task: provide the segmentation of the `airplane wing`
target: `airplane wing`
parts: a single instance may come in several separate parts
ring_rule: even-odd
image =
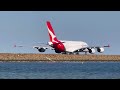
[[[104,51],[104,47],[110,47],[109,43],[108,45],[102,46],[92,46],[80,48],[73,51],[74,52],[88,52],[93,54],[94,52],[95,54],[95,50],[96,48],[98,52],[101,53]]]
[[[102,48],[106,47],[110,47],[109,43],[108,45],[102,46],[91,46],[86,48],[97,48],[104,47]]]
[[[35,48],[40,52],[45,52],[47,48],[48,49],[53,50],[55,49],[51,47],[47,44],[46,45],[42,45],[34,46],[32,47]]]
[[[33,48],[40,49],[41,48],[54,50],[55,49],[49,46],[33,46]]]
[[[17,47],[21,48],[26,47],[35,48],[40,52],[45,52],[47,48],[48,49],[53,50],[55,49],[46,44],[41,45],[43,44],[40,45],[31,46],[25,45],[14,45],[15,49]]]

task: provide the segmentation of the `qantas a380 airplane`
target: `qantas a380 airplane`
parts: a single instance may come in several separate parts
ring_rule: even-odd
[[[49,40],[48,44],[50,47],[46,47],[36,46],[32,47],[38,49],[39,52],[44,52],[47,50],[45,49],[50,49],[51,46],[52,51],[53,50],[55,50],[56,53],[69,54],[79,54],[79,52],[85,52],[86,55],[88,53],[86,52],[93,54],[95,53],[95,49],[100,53],[104,52],[104,47],[111,47],[109,45],[105,46],[98,46],[94,47],[93,45],[93,47],[89,47],[87,43],[82,41],[70,41],[62,40],[58,40],[52,27],[50,22],[48,20],[46,23],[47,25],[50,42]]]

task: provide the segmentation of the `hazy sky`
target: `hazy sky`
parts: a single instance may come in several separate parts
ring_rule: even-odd
[[[119,50],[120,42],[120,11],[1,11],[0,14],[0,43],[1,41],[0,48],[0,53],[40,53],[36,50],[38,49],[33,49],[32,46],[37,45],[39,45],[38,42],[42,42],[47,43],[48,39],[49,41],[48,34],[46,25],[46,21],[49,20],[51,23],[54,29],[58,39],[63,40],[70,40],[83,41],[87,42],[89,46],[101,46],[110,44],[111,48],[105,48],[105,50],[104,54],[120,54],[120,48]],[[27,47],[19,48],[13,48],[14,44],[20,45],[24,45]],[[53,51],[47,49],[46,53],[54,53],[54,49]]]

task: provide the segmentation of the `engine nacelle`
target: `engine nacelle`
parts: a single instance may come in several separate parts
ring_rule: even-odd
[[[41,48],[37,50],[40,52],[45,52],[46,49],[45,48]]]
[[[89,51],[89,53],[94,54],[95,53],[95,49],[93,47],[92,49],[88,49]]]
[[[102,48],[97,48],[97,51],[101,53],[104,52],[104,48],[100,47]]]

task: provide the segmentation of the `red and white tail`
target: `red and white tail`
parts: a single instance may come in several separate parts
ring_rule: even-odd
[[[52,27],[50,22],[48,20],[47,22],[47,26],[49,35],[50,41],[51,42],[55,44],[55,43],[59,43],[60,42],[57,38]]]

